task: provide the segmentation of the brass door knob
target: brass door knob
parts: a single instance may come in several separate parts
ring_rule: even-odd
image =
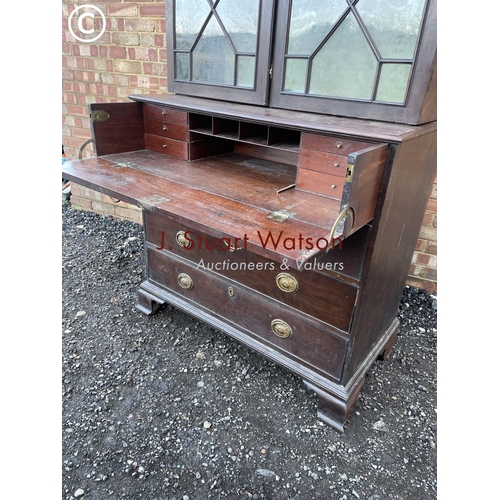
[[[294,277],[287,273],[279,273],[276,278],[276,283],[279,288],[283,291],[289,293],[295,292],[299,288],[298,281]]]
[[[292,333],[292,328],[285,321],[278,319],[276,319],[271,322],[271,327],[274,333],[278,336],[282,338],[287,338],[291,337]]]
[[[182,247],[187,248],[191,248],[193,245],[193,241],[186,238],[185,232],[181,231],[178,231],[176,235],[176,240],[178,244]]]
[[[194,284],[192,278],[188,275],[184,273],[180,273],[178,276],[177,280],[179,285],[184,289],[189,289],[193,288]]]

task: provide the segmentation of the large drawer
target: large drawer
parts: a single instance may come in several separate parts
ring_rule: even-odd
[[[244,285],[348,333],[357,295],[357,287],[334,278],[324,272],[329,268],[342,267],[342,250],[336,249],[303,265],[301,270],[289,268],[286,259],[280,262],[269,260],[244,249],[243,239],[234,246],[234,242],[215,238],[199,232],[191,231],[189,227],[153,212],[144,212],[144,221],[147,241],[151,249],[163,249],[189,260],[201,270],[206,269]],[[227,248],[228,242],[234,248]],[[193,242],[186,241],[186,236]]]
[[[148,267],[148,279],[153,283],[186,300],[186,311],[195,307],[209,312],[215,316],[229,322],[241,330],[276,350],[281,351],[301,364],[307,364],[311,369],[325,373],[338,381],[340,377],[347,345],[347,341],[276,301],[272,300],[213,274],[196,268],[193,264],[179,260],[163,252],[147,249]]]

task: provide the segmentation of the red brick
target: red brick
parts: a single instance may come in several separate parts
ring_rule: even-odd
[[[107,9],[108,15],[112,16],[129,17],[137,17],[138,13],[137,5],[134,3],[126,3],[124,4],[117,3],[113,4],[109,4]]]
[[[429,213],[425,213],[422,222],[422,226],[432,226],[433,214]]]
[[[429,212],[433,213],[437,213],[437,200],[431,199],[430,198],[427,204],[426,211]]]
[[[415,247],[415,251],[419,251],[421,252],[425,251],[427,245],[427,241],[422,239],[418,239]]]
[[[88,112],[86,107],[83,106],[69,105],[68,108],[70,114],[75,115],[83,116],[87,116]]]
[[[132,60],[153,61],[157,61],[157,50],[153,48],[129,48],[128,51],[129,59]]]
[[[428,280],[437,281],[437,269],[436,269],[425,267],[426,268],[422,268],[419,275],[424,279]]]
[[[162,48],[166,46],[166,40],[165,35],[157,34],[155,34],[154,37],[154,44],[156,47],[160,47]],[[165,60],[166,62],[166,57]]]
[[[430,256],[424,253],[417,253],[416,262],[417,264],[426,266],[427,265],[428,265],[430,260]]]
[[[108,47],[103,45],[99,45],[98,48],[99,53],[99,57],[106,58],[108,57],[108,51]],[[110,58],[111,56],[111,55],[109,56]]]
[[[428,254],[437,255],[437,244],[438,243],[429,241],[426,248],[426,251]]]
[[[164,18],[162,19],[155,19],[156,26],[155,31],[158,33],[166,33],[166,19]]]
[[[127,57],[127,51],[126,47],[122,47],[113,46],[109,47],[109,55],[111,58],[118,59],[126,59]]]
[[[164,3],[158,3],[154,4],[144,5],[139,6],[139,9],[141,17],[160,16],[165,17],[166,14],[165,5]]]

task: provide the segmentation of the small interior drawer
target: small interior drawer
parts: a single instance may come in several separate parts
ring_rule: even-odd
[[[188,143],[179,141],[172,139],[146,133],[145,136],[145,145],[146,149],[177,158],[187,160],[189,154],[188,147]]]
[[[176,124],[181,125],[187,126],[188,122],[188,113],[183,111],[175,110],[160,106],[156,106],[145,104],[143,106],[143,111],[144,117],[165,121]]]
[[[315,150],[346,156],[356,151],[362,150],[371,146],[371,143],[349,139],[310,133],[303,133],[301,140],[301,148],[305,148]]]
[[[144,119],[145,132],[151,134],[170,138],[181,141],[188,142],[189,140],[189,130],[187,126],[180,125],[173,123],[158,120],[149,118]]]
[[[345,177],[332,175],[321,172],[300,168],[298,172],[297,181],[297,186],[302,190],[311,192],[337,199],[342,199],[343,190],[345,179]]]
[[[338,176],[346,176],[348,157],[319,151],[312,150],[305,148],[301,148],[299,156],[299,167]]]

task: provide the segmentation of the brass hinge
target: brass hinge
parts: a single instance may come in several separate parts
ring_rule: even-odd
[[[110,116],[106,111],[102,110],[95,110],[90,113],[90,120],[93,122],[104,122],[110,118]]]
[[[281,209],[271,213],[268,217],[269,218],[276,221],[281,222],[282,222],[295,215],[295,214],[288,210],[284,209]]]

